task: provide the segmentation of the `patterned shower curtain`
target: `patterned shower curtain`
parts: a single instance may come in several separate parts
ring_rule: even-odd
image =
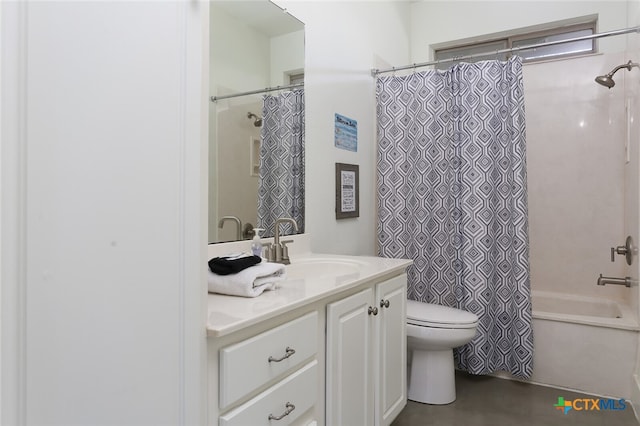
[[[304,89],[298,89],[274,95],[265,95],[263,101],[263,124],[261,132],[260,165],[258,188],[258,228],[264,228],[263,237],[270,237],[274,235],[276,219],[283,217],[293,218],[297,223],[299,232],[304,232],[304,130],[305,126],[304,109]],[[290,224],[282,224],[281,229],[282,234],[291,234],[293,230]]]
[[[474,374],[487,374],[502,370],[522,378],[530,377],[533,367],[533,339],[529,274],[524,103],[521,59],[515,57],[506,62],[492,61],[459,64],[446,71],[428,71],[400,77],[380,77],[377,84],[378,158],[378,241],[380,256],[413,259],[414,263],[408,270],[409,299],[455,307],[475,313],[479,318],[478,332],[472,342],[454,351],[458,367]]]

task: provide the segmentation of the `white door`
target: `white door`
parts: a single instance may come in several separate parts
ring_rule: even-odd
[[[406,345],[406,275],[402,275],[379,284],[376,289],[376,301],[379,311],[376,328],[378,359],[378,369],[376,376],[376,425],[389,425],[406,405],[407,398]]]
[[[326,412],[327,425],[368,426],[373,425],[374,405],[374,389],[372,337],[373,315],[367,313],[373,302],[373,289],[368,289],[327,306],[327,319]]]
[[[201,159],[207,156],[206,100],[208,93],[208,2],[182,1],[160,2],[0,1],[0,122],[2,241],[0,248],[2,309],[1,316],[1,424],[6,425],[203,425],[206,417],[206,280],[203,266],[208,258],[206,237],[207,167]]]

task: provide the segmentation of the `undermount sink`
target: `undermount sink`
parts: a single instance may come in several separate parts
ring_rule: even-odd
[[[327,258],[305,258],[301,259],[292,259],[292,263],[286,266],[287,276],[295,278],[307,277],[330,276],[340,276],[359,272],[364,264],[359,262],[347,259]]]

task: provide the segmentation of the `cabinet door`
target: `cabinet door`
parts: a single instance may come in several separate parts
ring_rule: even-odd
[[[375,375],[376,379],[376,426],[389,425],[406,405],[407,397],[406,346],[406,276],[404,274],[379,284],[376,288],[376,304],[379,310],[377,317],[375,334],[378,340],[376,346],[378,353],[378,370]]]
[[[375,383],[373,371],[372,331],[373,317],[367,312],[373,301],[373,289],[368,289],[354,295],[327,305],[326,388],[326,422],[328,426],[355,426],[359,425],[368,426],[373,425],[374,407],[374,389]]]

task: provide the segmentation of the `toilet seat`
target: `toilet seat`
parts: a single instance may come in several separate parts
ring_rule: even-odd
[[[476,315],[470,312],[454,308],[411,300],[407,300],[407,324],[424,327],[457,329],[473,328],[477,326],[478,318]]]

